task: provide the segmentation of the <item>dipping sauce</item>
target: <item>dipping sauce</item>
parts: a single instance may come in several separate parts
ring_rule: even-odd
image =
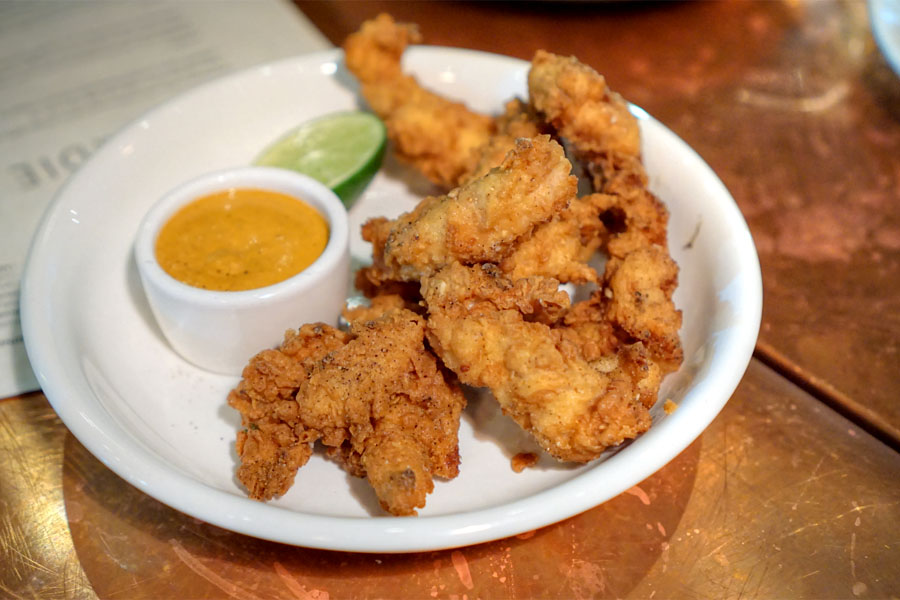
[[[312,264],[323,253],[329,237],[328,222],[313,207],[297,198],[274,191],[248,188],[226,190],[202,197],[183,207],[162,227],[156,242],[155,250],[157,261],[166,272],[179,281],[198,288],[221,291],[240,291],[268,286],[292,277]]]

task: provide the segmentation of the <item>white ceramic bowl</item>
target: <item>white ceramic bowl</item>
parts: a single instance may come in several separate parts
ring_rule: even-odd
[[[339,199],[330,189],[310,177],[282,169],[263,167],[248,167],[212,172],[188,181],[165,194],[149,211],[141,223],[136,239],[134,251],[139,274],[152,311],[162,332],[175,351],[191,363],[213,372],[238,376],[251,357],[262,349],[276,346],[282,341],[285,330],[312,322],[336,324],[347,294],[349,282],[349,229],[346,211]],[[156,259],[155,246],[160,229],[180,208],[201,197],[232,188],[255,188],[279,192],[304,200],[325,218],[329,226],[329,239],[323,252],[314,263],[299,273],[279,283],[245,291],[215,291],[194,287],[177,280],[164,271]]]
[[[284,543],[332,550],[378,552],[428,551],[488,541],[522,533],[574,516],[638,484],[683,451],[714,419],[738,384],[751,357],[760,322],[762,293],[759,264],[750,232],[728,190],[701,157],[662,124],[636,107],[651,188],[670,208],[669,247],[681,270],[674,303],[683,311],[683,368],[665,378],[649,432],[577,469],[544,457],[535,467],[516,474],[510,467],[511,456],[536,446],[490,397],[474,399],[465,410],[459,432],[461,467],[458,478],[438,482],[418,518],[386,518],[369,486],[317,451],[298,473],[294,486],[280,499],[266,503],[250,500],[235,478],[234,438],[241,418],[224,400],[239,380],[198,369],[175,354],[155,328],[131,255],[135,229],[152,204],[169,189],[201,172],[248,164],[267,144],[304,120],[358,107],[359,99],[337,49],[264,65],[202,86],[150,112],[109,140],[67,183],[46,214],[31,249],[22,287],[22,324],[28,354],[44,392],[67,427],[101,461],[141,491],[200,520],[239,532]],[[452,48],[413,47],[403,57],[408,70],[430,88],[485,112],[498,113],[510,96],[526,97],[528,63],[511,58]],[[368,263],[372,248],[359,236],[359,225],[373,215],[393,217],[414,207],[428,189],[390,158],[350,212],[352,260]],[[663,410],[664,398],[679,405],[673,413]]]

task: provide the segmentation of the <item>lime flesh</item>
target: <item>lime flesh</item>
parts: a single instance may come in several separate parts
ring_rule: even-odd
[[[348,111],[329,114],[302,124],[279,139],[263,151],[253,163],[260,166],[272,166],[296,171],[312,177],[331,188],[348,208],[355,202],[380,168],[386,145],[386,132],[383,123],[373,114],[357,111]]]

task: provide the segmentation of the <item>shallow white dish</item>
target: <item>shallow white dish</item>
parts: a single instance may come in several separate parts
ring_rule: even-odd
[[[419,518],[383,517],[366,482],[351,477],[318,454],[299,472],[293,488],[282,499],[264,504],[249,500],[234,479],[236,460],[233,443],[240,418],[224,401],[237,379],[209,374],[182,360],[169,348],[155,324],[140,287],[131,247],[142,216],[161,193],[203,172],[248,164],[260,149],[300,122],[332,111],[357,107],[356,89],[335,50],[262,66],[207,84],[152,111],[111,139],[66,185],[48,211],[34,241],[22,285],[22,320],[28,354],[46,396],[72,433],[107,466],[142,491],[189,515],[231,530],[284,543],[328,549],[374,552],[408,552],[461,546],[514,535],[567,518],[616,496],[658,470],[694,440],[722,409],[745,371],[757,336],[761,312],[761,281],[757,256],[745,222],[725,187],[698,155],[666,128],[638,109],[651,185],[671,209],[669,245],[682,270],[675,302],[684,312],[683,340],[686,358],[682,369],[665,380],[650,432],[589,465],[574,468],[543,457],[537,467],[516,475],[509,466],[512,454],[536,449],[528,437],[498,412],[490,398],[472,398],[460,429],[461,475],[451,482],[438,482]],[[408,50],[405,63],[427,85],[478,110],[497,112],[511,95],[525,96],[528,63],[500,56],[446,48],[418,47]],[[359,238],[359,225],[372,214],[393,216],[412,207],[426,187],[390,160],[350,213],[351,251],[357,260],[367,261],[369,246]],[[680,406],[669,416],[661,408],[667,397]]]

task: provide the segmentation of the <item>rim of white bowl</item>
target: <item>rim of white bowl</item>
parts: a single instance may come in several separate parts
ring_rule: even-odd
[[[51,275],[33,268],[49,259],[44,244],[54,231],[48,224],[74,180],[92,174],[89,167],[69,181],[55,197],[31,246],[22,289],[22,319],[28,353],[48,400],[77,438],[108,467],[139,489],[175,509],[230,530],[263,539],[321,549],[379,553],[395,553],[432,551],[494,540],[559,521],[604,502],[664,466],[697,437],[727,402],[747,368],[760,326],[762,296],[759,262],[750,235],[736,203],[710,167],[682,140],[650,116],[647,122],[675,137],[693,165],[698,166],[727,221],[736,227],[738,274],[734,291],[740,317],[734,328],[720,339],[719,359],[704,384],[694,390],[697,410],[688,414],[679,410],[637,439],[619,454],[647,458],[646,462],[608,461],[577,479],[590,485],[577,486],[574,480],[500,506],[419,518],[377,517],[337,517],[300,512],[261,503],[222,490],[172,469],[157,453],[135,442],[128,432],[100,407],[77,402],[80,394],[92,393],[81,380],[66,380],[60,366],[59,347],[42,342],[53,338],[53,331],[36,301],[45,296]],[[419,46],[410,49],[410,59],[425,57],[444,59],[448,54],[489,58],[522,68],[525,61],[472,50]],[[341,51],[332,50],[292,58],[247,71],[295,70],[297,64],[337,63]],[[146,114],[145,118],[165,113],[178,101],[247,75],[240,72],[193,89]],[[106,145],[110,148],[134,126],[130,124]],[[523,528],[522,517],[528,517],[528,527]],[[598,494],[594,486],[600,484],[603,491]]]

